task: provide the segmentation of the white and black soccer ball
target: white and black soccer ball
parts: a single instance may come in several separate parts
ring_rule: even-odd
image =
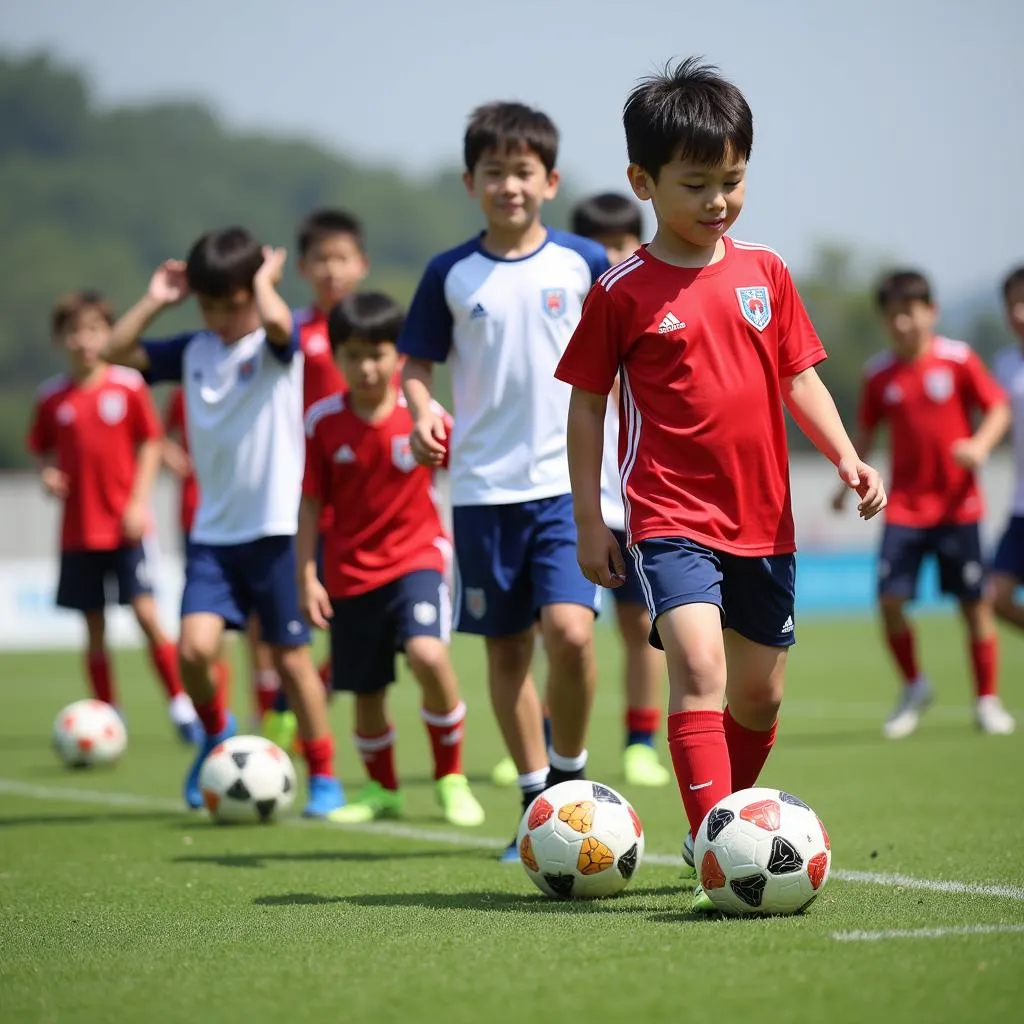
[[[694,861],[702,887],[717,909],[728,915],[784,915],[802,911],[814,901],[828,882],[831,860],[831,843],[824,825],[807,803],[787,792],[768,788],[751,788],[734,793],[719,802],[704,818],[694,842]]]
[[[582,899],[611,896],[624,889],[638,870],[644,854],[644,833],[639,817],[623,796],[604,784],[583,780],[572,780],[555,785],[534,799],[523,815],[517,836],[520,858],[526,873],[542,892],[553,898]]]
[[[127,736],[124,724],[117,712],[110,704],[94,699],[85,699],[74,702],[62,709],[57,716],[53,727],[52,742],[58,756],[67,768],[81,768],[115,763],[123,754],[127,744]]]
[[[199,783],[205,806],[214,820],[220,823],[244,823],[269,822],[293,804],[296,787],[296,775],[290,758],[271,741],[259,736],[237,736],[224,741],[214,748],[204,761],[200,770]]]

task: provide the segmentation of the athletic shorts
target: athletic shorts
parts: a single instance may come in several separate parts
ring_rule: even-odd
[[[920,528],[891,524],[885,525],[878,565],[878,596],[895,596],[912,599],[916,596],[918,579],[922,563],[926,557],[934,556],[938,562],[940,590],[944,593],[965,601],[976,601],[982,596],[985,574],[978,523],[941,525],[927,528]]]
[[[102,610],[107,604],[129,605],[138,597],[153,594],[151,568],[146,556],[144,544],[140,543],[107,550],[62,551],[56,603],[60,607],[86,612]]]

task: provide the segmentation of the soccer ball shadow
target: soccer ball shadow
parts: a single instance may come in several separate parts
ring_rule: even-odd
[[[170,862],[178,864],[187,863],[208,865],[231,868],[252,869],[264,868],[275,862],[287,864],[310,863],[368,863],[400,860],[452,858],[472,856],[475,851],[455,849],[441,851],[429,850],[375,851],[338,850],[308,851],[299,852],[287,851],[238,854],[227,853],[197,854],[184,854],[170,858]]]

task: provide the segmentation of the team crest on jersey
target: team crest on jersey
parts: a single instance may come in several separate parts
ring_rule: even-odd
[[[253,356],[239,364],[238,370],[238,381],[241,383],[246,383],[251,380],[255,373],[256,369],[257,357]]]
[[[392,438],[391,445],[392,460],[395,467],[406,473],[410,472],[417,466],[411,448],[408,435],[400,435]]]
[[[308,339],[306,345],[306,354],[311,355],[318,355],[328,350],[328,342],[322,334],[313,334]]]
[[[943,367],[926,371],[924,375],[924,389],[929,398],[938,403],[942,403],[946,401],[952,396],[954,389],[953,373],[947,368]]]
[[[467,588],[465,591],[464,600],[467,613],[475,620],[480,620],[485,616],[487,608],[486,601],[486,596],[484,590],[480,588]]]
[[[900,403],[902,399],[902,390],[899,384],[895,382],[891,382],[885,386],[883,393],[883,402],[887,405],[896,405]]]
[[[124,419],[127,409],[127,404],[124,392],[120,391],[103,391],[98,398],[98,413],[101,420],[108,425],[116,425]]]
[[[67,402],[63,402],[59,406],[56,413],[56,418],[59,425],[68,425],[74,421],[76,414],[74,406]]]
[[[566,289],[562,288],[542,289],[542,305],[545,313],[553,319],[561,318],[565,314],[567,307],[567,296]]]
[[[767,286],[750,286],[737,288],[736,292],[743,316],[755,329],[761,332],[765,329],[771,320],[772,315]]]

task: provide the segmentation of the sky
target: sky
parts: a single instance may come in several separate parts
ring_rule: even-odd
[[[837,241],[849,245],[865,259],[921,266],[950,301],[996,285],[1009,266],[1024,262],[1024,143],[1020,107],[1024,91],[1024,4],[1017,0],[734,0],[726,5],[675,0],[517,0],[514,4],[471,0],[284,0],[178,0],[169,4],[123,0],[4,0],[0,5],[0,50],[21,54],[44,49],[86,72],[102,105],[186,97],[208,102],[230,126],[305,137],[350,156],[418,175],[458,162],[465,119],[475,105],[493,99],[518,99],[546,109],[562,130],[560,166],[577,191],[624,189],[626,160],[620,119],[623,100],[636,81],[674,57],[703,54],[744,90],[755,114],[755,136],[745,208],[732,234],[773,246],[797,271],[810,268],[819,244]]]

